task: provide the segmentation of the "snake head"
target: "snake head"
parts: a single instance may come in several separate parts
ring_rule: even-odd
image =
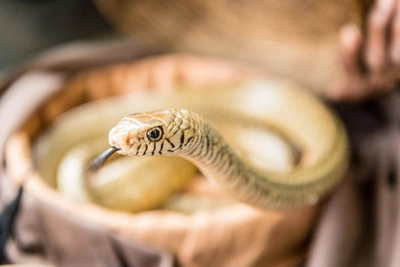
[[[117,153],[125,155],[133,156],[137,155],[144,156],[170,155],[184,152],[187,148],[193,138],[195,129],[192,126],[190,113],[186,110],[162,110],[146,113],[137,113],[126,116],[109,132],[109,141],[110,145],[119,149]]]

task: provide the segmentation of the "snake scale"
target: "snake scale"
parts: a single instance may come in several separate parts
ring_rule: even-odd
[[[119,154],[132,156],[143,155],[151,157],[131,157],[137,159],[165,159],[172,155],[185,158],[197,166],[204,176],[218,185],[234,198],[265,209],[289,209],[315,203],[333,189],[341,180],[348,164],[348,143],[344,127],[336,115],[316,97],[292,84],[280,81],[264,80],[262,81],[250,81],[239,84],[187,90],[180,88],[172,92],[147,92],[128,95],[105,101],[86,110],[86,117],[80,110],[79,115],[54,131],[51,138],[47,137],[47,151],[38,154],[38,164],[43,173],[44,178],[56,175],[54,170],[49,172],[46,167],[60,162],[63,154],[73,147],[81,148],[80,142],[82,138],[91,139],[97,138],[112,129],[109,133],[109,142]],[[179,171],[186,169],[185,164],[162,171],[166,176],[146,178],[148,174],[155,170],[162,170],[162,165],[167,163],[148,161],[142,171],[138,170],[139,177],[119,183],[119,187],[109,191],[106,186],[98,192],[111,199],[118,198],[119,192],[130,190],[140,193],[135,202],[151,202],[153,196],[163,196],[146,208],[157,206],[163,198],[182,187],[186,179],[181,177]],[[263,157],[263,151],[271,154],[272,146],[264,146],[258,139],[246,134],[255,131],[261,132],[268,130],[287,141],[300,152],[300,158],[296,164],[289,169],[277,171],[270,167],[268,157]],[[58,155],[55,146],[66,132],[74,132],[75,140],[64,147]],[[89,161],[88,156],[84,159],[74,154],[80,164],[80,170],[76,177],[87,181],[91,175],[84,172],[84,162]],[[89,145],[95,152],[90,153],[90,158],[107,146],[103,142],[101,146]],[[98,118],[92,115],[103,111],[110,107],[110,112]],[[139,189],[144,182],[151,182],[153,187]],[[248,141],[256,142],[255,147],[248,148]],[[116,122],[128,113],[135,113],[125,117],[113,128]],[[122,168],[116,167],[110,172],[118,172]],[[87,185],[85,190],[94,192]],[[135,167],[131,164],[131,169],[135,174]],[[181,184],[173,188],[169,184]],[[193,175],[192,169],[185,174]],[[38,149],[44,143],[39,141]],[[71,126],[78,121],[78,126]],[[85,130],[81,129],[85,124]]]

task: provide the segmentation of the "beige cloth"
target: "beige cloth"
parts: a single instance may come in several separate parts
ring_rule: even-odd
[[[243,204],[208,212],[199,212],[192,215],[183,215],[165,211],[151,211],[138,214],[127,214],[109,210],[93,205],[80,205],[62,196],[42,180],[34,170],[30,149],[32,138],[65,110],[90,100],[145,89],[171,90],[177,85],[189,85],[247,79],[261,74],[247,68],[230,63],[186,55],[172,55],[146,59],[129,63],[100,68],[100,64],[105,65],[135,57],[134,50],[126,43],[100,46],[94,43],[94,50],[90,44],[79,45],[53,52],[27,65],[24,72],[14,72],[14,78],[4,82],[0,108],[0,121],[4,122],[0,138],[1,157],[5,156],[5,166],[0,167],[1,183],[1,203],[8,203],[15,194],[17,185],[22,184],[25,190],[19,215],[16,222],[14,234],[8,243],[7,254],[11,260],[20,263],[48,263],[61,266],[171,266],[175,264],[186,266],[294,266],[303,260],[312,228],[319,212],[319,205],[288,212],[261,211]],[[70,54],[75,60],[68,60]]]

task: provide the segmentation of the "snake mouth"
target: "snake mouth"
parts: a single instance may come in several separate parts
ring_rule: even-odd
[[[102,153],[100,155],[90,162],[86,168],[86,171],[90,172],[94,172],[101,168],[107,159],[112,155],[119,150],[121,149],[113,146],[112,146]]]

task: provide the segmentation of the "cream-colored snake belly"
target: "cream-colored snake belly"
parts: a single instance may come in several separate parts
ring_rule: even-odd
[[[315,97],[288,84],[268,81],[258,81],[225,88],[205,90],[182,90],[173,94],[169,93],[146,96],[144,100],[137,97],[131,104],[132,112],[138,112],[122,119],[119,124],[110,131],[109,138],[110,145],[117,148],[119,154],[134,156],[138,155],[154,156],[175,155],[183,157],[193,162],[205,176],[227,190],[233,197],[259,207],[277,209],[294,208],[316,202],[334,187],[340,181],[347,166],[348,158],[348,147],[347,138],[343,126],[336,116]],[[241,140],[235,140],[234,144],[224,138],[224,134],[214,127],[220,123],[227,123],[246,128],[272,128],[290,140],[302,153],[300,164],[287,173],[275,173],[267,170],[260,165],[256,166],[247,158],[243,157],[240,147]],[[142,112],[155,109],[160,111],[146,113]],[[153,168],[159,168],[154,164]]]

